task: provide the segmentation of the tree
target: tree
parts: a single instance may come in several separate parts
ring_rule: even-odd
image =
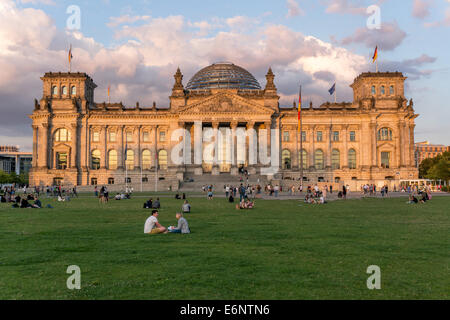
[[[437,163],[433,165],[433,166],[428,172],[427,176],[429,179],[438,180],[442,180],[446,181],[450,180],[450,160],[443,158],[441,158]]]

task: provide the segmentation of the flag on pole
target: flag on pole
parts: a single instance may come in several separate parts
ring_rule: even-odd
[[[68,53],[69,69],[69,73],[71,70],[71,63],[73,58],[72,51],[72,45],[70,45],[69,53]]]
[[[300,133],[301,127],[301,116],[302,100],[302,87],[300,86],[299,98],[298,109],[298,130]]]
[[[333,84],[333,85],[329,90],[330,95],[333,95],[335,93],[336,87],[336,83]]]
[[[373,58],[373,63],[375,63],[378,57],[378,50],[377,46],[376,46],[374,54],[372,60]]]
[[[110,103],[110,84],[108,84],[108,93],[107,91],[108,95],[108,103]]]

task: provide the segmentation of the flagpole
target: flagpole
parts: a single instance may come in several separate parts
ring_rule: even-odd
[[[301,107],[302,109],[301,102],[301,89],[302,87],[300,85],[300,99],[299,103],[300,103],[299,107],[300,121],[300,129],[299,127],[300,135],[300,174],[301,182],[300,187],[301,185],[301,190],[303,190],[303,145],[302,124],[302,120]]]

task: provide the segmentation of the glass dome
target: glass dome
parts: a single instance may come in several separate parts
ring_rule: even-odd
[[[256,90],[261,90],[261,86],[251,73],[244,69],[231,63],[216,63],[204,68],[195,74],[189,82],[186,87],[187,90],[196,90],[219,89],[233,89]]]

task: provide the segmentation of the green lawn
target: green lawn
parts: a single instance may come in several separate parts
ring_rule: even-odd
[[[450,197],[435,197],[426,205],[406,205],[406,199],[373,199],[338,201],[321,206],[307,205],[297,201],[257,201],[257,207],[250,211],[238,211],[223,199],[208,200],[201,198],[192,198],[193,212],[187,216],[192,232],[189,236],[171,234],[152,236],[143,234],[144,222],[151,212],[142,209],[143,197],[125,201],[112,201],[106,206],[99,205],[97,200],[86,196],[68,203],[59,203],[43,198],[44,205],[51,203],[55,209],[13,209],[2,203],[0,207],[0,299],[450,299],[450,237]],[[163,197],[159,220],[165,226],[176,224],[175,213],[181,207],[181,201]],[[368,290],[366,285],[368,265],[378,265],[381,269],[382,290]],[[69,265],[78,265],[81,269],[81,290],[68,290],[66,286],[67,275],[66,270]]]

